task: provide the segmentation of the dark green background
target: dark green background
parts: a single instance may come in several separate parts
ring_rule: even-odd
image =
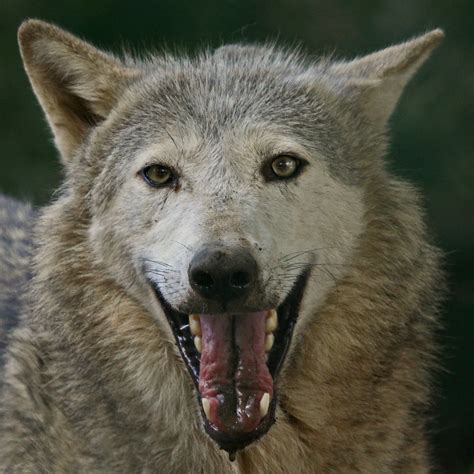
[[[473,472],[474,392],[474,349],[473,297],[474,224],[473,99],[474,79],[474,0],[377,0],[367,1],[297,0],[252,2],[248,0],[191,1],[47,0],[0,0],[0,191],[32,200],[37,204],[46,203],[60,180],[60,169],[51,136],[22,69],[16,43],[16,30],[23,18],[36,17],[54,22],[107,49],[120,50],[126,45],[140,51],[150,47],[167,45],[192,50],[204,45],[217,45],[224,42],[278,40],[282,43],[301,43],[308,51],[348,56],[368,52],[400,41],[435,27],[443,27],[447,35],[445,42],[409,85],[392,120],[393,137],[390,155],[393,169],[399,174],[417,183],[424,191],[430,222],[439,242],[446,252],[450,292],[445,308],[443,334],[445,371],[438,376],[439,395],[435,408],[436,420],[433,426],[435,449],[444,472],[457,473]]]

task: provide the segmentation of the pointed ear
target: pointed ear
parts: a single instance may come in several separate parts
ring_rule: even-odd
[[[127,67],[117,59],[99,50],[59,28],[38,20],[27,20],[19,28],[18,39],[25,68],[35,93],[45,113],[54,135],[56,144],[64,161],[68,162],[75,153],[92,127],[105,119],[127,86],[139,75],[138,71]]]
[[[437,29],[426,34],[401,44],[387,48],[369,55],[347,62],[334,63],[329,70],[338,76],[342,76],[344,87],[348,87],[351,93],[356,95],[358,101],[369,117],[380,124],[385,125],[393,111],[406,84],[428,57],[433,50],[444,38],[443,30]]]

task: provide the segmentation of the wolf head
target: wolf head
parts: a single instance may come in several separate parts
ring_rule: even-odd
[[[45,112],[64,163],[69,192],[81,197],[84,212],[88,217],[87,239],[94,262],[130,295],[148,309],[151,323],[161,326],[164,337],[173,337],[195,384],[206,431],[223,448],[233,452],[260,437],[273,424],[278,398],[278,379],[287,355],[298,349],[297,338],[350,266],[365,227],[366,193],[371,180],[384,173],[383,157],[387,121],[406,83],[444,36],[439,29],[413,40],[352,61],[310,60],[299,53],[270,46],[227,46],[189,58],[158,55],[142,60],[120,59],[100,51],[52,25],[33,20],[24,23],[18,33],[25,66],[35,92]]]

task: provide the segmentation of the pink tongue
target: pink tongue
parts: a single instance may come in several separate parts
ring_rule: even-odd
[[[230,435],[237,435],[250,432],[259,425],[262,419],[260,412],[260,401],[265,393],[269,393],[271,400],[273,393],[273,381],[266,364],[265,343],[265,327],[267,311],[255,312],[255,313],[200,315],[202,338],[202,349],[200,365],[199,388],[202,399],[207,398],[210,405],[209,421],[219,430]]]

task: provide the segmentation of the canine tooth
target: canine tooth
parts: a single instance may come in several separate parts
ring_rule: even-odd
[[[208,419],[210,419],[210,402],[207,398],[203,398],[202,401],[202,406],[205,414]]]
[[[260,414],[263,418],[264,417],[267,415],[269,409],[270,401],[270,394],[265,392],[260,401]]]
[[[199,353],[203,352],[202,351],[202,338],[198,336],[195,336],[194,341],[195,346]]]
[[[270,351],[272,347],[274,342],[274,338],[273,334],[267,334],[265,340],[265,351],[268,352]]]
[[[191,334],[195,336],[200,336],[202,335],[201,331],[201,327],[199,315],[193,314],[194,315],[189,315],[189,323]]]
[[[267,317],[266,322],[266,333],[271,333],[275,331],[277,327],[278,321],[277,314],[276,310],[272,309]]]

